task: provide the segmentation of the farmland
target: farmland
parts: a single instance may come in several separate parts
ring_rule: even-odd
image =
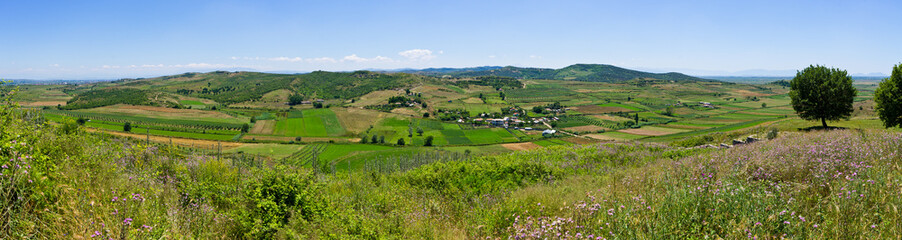
[[[66,178],[43,178],[67,184],[49,185],[63,193],[66,185],[95,189],[99,196],[67,197],[58,201],[80,202],[69,215],[103,208],[104,213],[91,221],[119,221],[116,210],[145,225],[167,230],[181,228],[180,221],[155,221],[169,218],[166,202],[188,201],[208,210],[185,208],[210,231],[179,234],[209,238],[217,234],[252,231],[246,217],[259,213],[252,191],[304,179],[310,183],[287,186],[310,194],[324,203],[314,206],[324,212],[311,215],[315,221],[272,224],[279,235],[294,230],[321,237],[311,226],[340,230],[329,233],[352,239],[361,232],[344,228],[351,220],[370,230],[369,236],[431,238],[439,234],[476,238],[549,233],[533,227],[560,219],[573,219],[574,223],[564,222],[551,234],[605,234],[594,229],[604,228],[626,238],[671,235],[637,225],[633,217],[669,219],[657,221],[672,229],[692,225],[719,236],[741,236],[731,231],[672,216],[697,211],[687,206],[703,205],[719,211],[698,213],[702,221],[747,228],[765,237],[790,231],[797,236],[840,236],[837,216],[873,203],[900,204],[898,200],[859,195],[865,202],[835,201],[823,196],[817,201],[829,201],[834,215],[819,217],[810,205],[789,201],[773,196],[773,190],[794,199],[822,195],[805,193],[813,179],[851,188],[868,179],[888,186],[889,181],[878,176],[894,169],[853,168],[854,173],[867,179],[848,180],[803,173],[797,166],[819,161],[812,147],[851,163],[888,163],[897,154],[898,131],[881,129],[881,122],[874,117],[873,102],[867,94],[857,99],[853,116],[830,125],[854,130],[802,133],[819,124],[799,119],[789,105],[787,90],[779,86],[732,84],[706,81],[678,83],[646,79],[617,82],[596,82],[532,79],[522,81],[522,85],[487,86],[472,85],[473,79],[432,79],[415,85],[369,92],[341,91],[338,99],[320,99],[316,94],[300,104],[285,104],[297,93],[284,89],[271,90],[256,99],[250,95],[209,97],[210,93],[156,92],[134,80],[100,85],[138,87],[147,101],[123,95],[134,91],[114,91],[100,103],[77,97],[78,93],[105,94],[79,86],[29,87],[32,92],[56,94],[46,98],[34,93],[17,99],[25,106],[12,114],[22,114],[1,138],[23,140],[38,147],[30,150],[17,144],[2,143],[45,159],[68,161],[60,170],[41,164],[40,171],[72,176],[83,173],[130,184],[107,192],[105,186],[92,186],[90,181],[69,182]],[[146,197],[147,204],[127,209],[104,205],[91,206],[89,202],[121,198],[116,193],[131,190]],[[726,143],[752,135],[758,136],[763,143],[736,145],[731,149],[697,148],[701,145]],[[178,76],[177,86],[186,87],[190,79],[221,79],[222,72],[211,76]],[[891,187],[857,187],[856,192],[884,194],[894,191]],[[786,225],[783,218],[770,219],[783,211],[796,212],[795,225]],[[31,104],[52,99],[76,102],[75,106]],[[393,225],[399,216],[428,209],[400,225]],[[789,182],[774,190],[771,180],[755,180],[763,176]],[[731,191],[741,197],[728,197],[702,186]],[[830,162],[827,169],[849,171],[849,166]],[[888,210],[868,210],[888,216],[886,221],[899,221]],[[775,161],[769,153],[800,155]],[[62,228],[59,233],[46,230],[50,236],[82,231]],[[863,217],[857,224],[877,224],[875,218]],[[743,222],[723,222],[728,216],[742,216]],[[151,85],[167,90],[165,81],[154,80]],[[93,226],[89,221],[75,221],[76,226]],[[64,152],[70,157],[41,157]],[[165,233],[143,230],[149,237]],[[110,233],[139,235],[117,229]],[[759,176],[743,169],[766,171]],[[358,72],[362,78],[382,78]],[[32,121],[46,121],[51,124],[34,125]],[[800,223],[801,214],[812,224]],[[76,144],[59,144],[64,138]],[[843,195],[848,191],[824,190]],[[448,233],[445,226],[460,229]],[[854,151],[862,156],[842,155]],[[793,173],[778,170],[789,167]]]
[[[804,121],[795,120],[785,87],[765,84],[737,84],[712,81],[671,81],[655,79],[629,79],[613,81],[570,81],[587,75],[573,69],[575,76],[569,80],[452,77],[448,79],[406,74],[387,74],[362,71],[342,74],[323,72],[300,76],[236,72],[193,73],[148,79],[132,79],[83,85],[26,86],[17,98],[24,106],[40,107],[48,120],[61,123],[86,119],[85,127],[120,134],[149,135],[154,137],[233,142],[245,144],[228,152],[251,154],[278,160],[298,158],[295,153],[321,152],[322,165],[338,164],[331,161],[344,161],[356,169],[362,164],[354,161],[398,154],[403,155],[432,148],[453,152],[507,152],[554,146],[592,143],[600,141],[627,142],[631,141],[674,142],[682,139],[718,133],[739,132],[766,126],[782,129],[803,128]],[[382,83],[353,90],[321,91],[300,83],[355,83],[362,78]],[[858,85],[864,91],[857,103],[862,109],[873,108],[869,96],[873,85]],[[390,98],[406,97],[418,102],[384,108],[369,107],[390,104]],[[248,80],[247,84],[270,85],[249,87],[233,85],[229,80]],[[218,96],[216,91],[230,92],[247,91],[235,96]],[[306,101],[289,104],[293,95],[303,96]],[[49,102],[70,101],[76,105],[59,104],[59,109]],[[94,102],[81,96],[107,96]],[[543,135],[542,130],[554,129],[562,133]],[[859,126],[877,126],[861,118]],[[129,132],[124,131],[126,123],[132,125]],[[862,118],[873,113],[862,110]],[[500,125],[496,119],[507,119]]]

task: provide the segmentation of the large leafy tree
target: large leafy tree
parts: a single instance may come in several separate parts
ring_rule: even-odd
[[[829,68],[818,65],[816,66],[810,66],[797,73],[790,83],[791,90],[789,94],[793,108],[803,120],[820,120],[825,128],[827,127],[826,120],[837,120],[849,117],[853,111],[852,105],[854,98],[857,94],[857,90],[853,87],[851,78],[846,71],[834,68]]]
[[[902,126],[902,64],[894,66],[894,67],[890,78],[883,80],[875,92],[874,99],[876,103],[876,112],[887,128],[897,126]]]

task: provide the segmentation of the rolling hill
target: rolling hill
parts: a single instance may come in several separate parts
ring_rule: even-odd
[[[218,71],[206,73],[187,73],[153,78],[129,79],[74,86],[64,89],[66,93],[75,97],[69,101],[68,109],[99,107],[123,103],[130,104],[160,106],[176,106],[183,97],[207,99],[227,105],[260,100],[264,95],[278,91],[302,95],[306,99],[352,99],[374,91],[403,88],[428,83],[441,84],[439,77],[477,78],[482,77],[507,77],[519,79],[538,79],[618,83],[639,80],[659,80],[681,82],[708,82],[717,81],[690,76],[679,73],[650,73],[601,64],[576,64],[560,69],[507,67],[435,68],[416,70],[403,70],[396,72],[355,71],[351,72],[331,72],[319,71],[303,74],[282,74],[251,72],[238,72]]]
[[[539,79],[562,80],[584,81],[593,82],[621,82],[636,79],[655,79],[676,81],[680,82],[689,81],[717,81],[715,80],[705,79],[674,72],[666,73],[652,73],[633,70],[605,64],[576,64],[560,69],[536,68],[525,68],[509,66],[505,67],[488,67],[466,68],[452,69],[454,68],[436,68],[417,70],[406,70],[401,72],[412,73],[438,77],[442,76],[459,77],[498,76],[519,78],[520,79]]]
[[[366,71],[342,72],[330,72],[320,71],[304,74],[277,74],[253,72],[235,72],[218,71],[207,73],[191,73],[143,79],[124,79],[111,82],[83,85],[66,89],[67,93],[76,96],[69,103],[71,109],[105,106],[122,103],[144,105],[168,105],[159,101],[148,101],[146,96],[167,96],[171,98],[181,96],[209,99],[225,105],[261,99],[265,94],[279,90],[285,90],[302,95],[307,99],[350,99],[378,90],[394,89],[437,80],[431,77],[404,73],[393,73],[389,74]],[[105,98],[95,97],[101,95]]]

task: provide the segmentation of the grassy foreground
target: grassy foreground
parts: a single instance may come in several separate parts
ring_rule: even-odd
[[[360,170],[330,175],[317,174],[308,168],[248,158],[242,155],[204,156],[187,149],[141,143],[82,131],[76,123],[48,125],[38,113],[18,110],[8,102],[0,106],[0,174],[0,238],[84,238],[123,239],[129,238],[370,239],[393,238],[415,239],[524,238],[530,239],[585,238],[597,239],[774,238],[899,238],[902,234],[900,170],[902,133],[876,130],[844,130],[782,135],[775,139],[726,150],[687,149],[648,143],[615,143],[579,146],[556,146],[530,151],[480,157],[396,159],[370,164]]]

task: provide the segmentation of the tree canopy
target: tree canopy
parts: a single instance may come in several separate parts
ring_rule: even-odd
[[[812,65],[797,73],[790,83],[791,87],[789,94],[793,108],[803,120],[821,120],[823,127],[827,127],[826,120],[837,120],[849,117],[853,111],[852,105],[854,98],[857,94],[857,90],[852,85],[852,80],[847,71],[834,68],[829,68],[818,65]]]
[[[897,126],[902,126],[902,64],[894,66],[890,78],[883,80],[875,92],[874,99],[876,103],[876,107],[875,109],[879,117],[887,128]]]

